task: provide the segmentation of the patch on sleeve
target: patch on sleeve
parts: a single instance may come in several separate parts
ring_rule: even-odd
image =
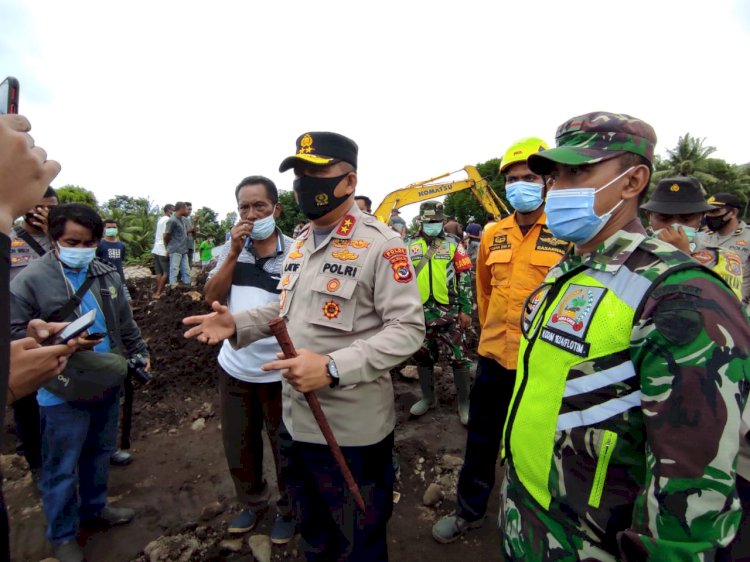
[[[708,251],[702,250],[704,251],[699,251],[692,254],[691,255],[692,258],[704,265],[710,264],[713,260],[713,255]]]
[[[382,256],[390,262],[394,273],[394,278],[397,282],[404,283],[412,282],[413,276],[412,271],[409,265],[409,257],[408,259],[406,248],[402,247],[397,247],[386,250]]]
[[[463,272],[471,269],[472,265],[471,260],[462,245],[458,245],[454,254],[454,267],[457,272]]]
[[[683,346],[692,342],[699,336],[703,329],[703,314],[690,302],[683,299],[662,302],[657,307],[652,316],[657,331],[666,339],[673,344]]]

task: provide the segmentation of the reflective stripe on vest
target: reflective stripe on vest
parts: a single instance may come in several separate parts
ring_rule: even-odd
[[[546,509],[551,504],[550,474],[553,463],[553,449],[561,431],[596,424],[638,406],[640,402],[639,391],[605,401],[582,410],[560,413],[564,397],[590,392],[625,380],[635,375],[634,365],[627,360],[603,370],[568,379],[572,369],[584,362],[612,356],[629,349],[635,311],[652,284],[646,279],[621,266],[615,274],[585,269],[569,278],[552,297],[553,301],[541,300],[530,332],[533,340],[521,339],[518,370],[512,403],[519,402],[510,431],[510,444],[513,466],[519,480],[535,500]],[[531,376],[519,397],[519,391],[527,368]]]
[[[445,304],[450,304],[449,291],[448,285],[454,281],[455,273],[452,267],[456,249],[456,245],[447,240],[444,240],[427,265],[421,269],[417,280],[422,303],[426,303],[431,294],[438,303]],[[422,238],[409,243],[409,251],[415,269],[422,258],[427,253],[428,245]],[[413,249],[419,247],[420,253]]]

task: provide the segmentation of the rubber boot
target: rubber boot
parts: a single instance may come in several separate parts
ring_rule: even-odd
[[[461,366],[457,366],[453,368],[454,383],[457,391],[458,413],[460,421],[465,426],[468,424],[469,412],[470,377],[469,367],[465,365]]]
[[[418,366],[418,373],[420,385],[422,393],[422,398],[411,407],[410,414],[414,416],[422,416],[430,409],[434,408],[437,404],[434,386],[434,371],[433,367],[426,367]]]

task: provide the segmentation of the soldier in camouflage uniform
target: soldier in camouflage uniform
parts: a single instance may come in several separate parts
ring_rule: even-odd
[[[704,200],[701,184],[696,178],[684,176],[659,180],[651,198],[640,208],[648,212],[649,224],[659,239],[674,246],[712,270],[724,279],[739,299],[741,299],[743,273],[742,258],[734,252],[709,244],[701,243],[702,234],[697,231],[705,212],[716,209]]]
[[[716,552],[732,540],[741,517],[735,482],[740,415],[746,401],[750,368],[750,328],[733,293],[718,276],[670,245],[646,235],[637,217],[639,199],[648,185],[656,135],[648,124],[626,115],[597,112],[570,119],[557,130],[557,148],[530,156],[528,166],[535,173],[554,177],[545,205],[552,234],[576,245],[524,305],[517,380],[505,429],[504,451],[508,464],[500,518],[503,546],[508,559],[529,561],[622,560],[712,560]]]
[[[465,332],[471,325],[472,293],[470,272],[472,265],[468,256],[456,237],[443,230],[444,212],[442,202],[428,201],[420,204],[420,215],[421,227],[419,233],[405,242],[416,273],[425,315],[426,336],[421,348],[414,357],[417,362],[422,398],[409,409],[412,415],[421,416],[437,404],[434,385],[434,365],[441,357],[451,362],[458,399],[458,411],[461,424],[468,424],[469,402],[469,370],[472,362],[468,359]]]

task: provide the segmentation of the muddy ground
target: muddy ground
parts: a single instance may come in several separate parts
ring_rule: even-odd
[[[160,301],[150,301],[150,278],[131,283],[136,318],[149,344],[156,376],[152,382],[136,389],[132,450],[136,460],[128,467],[112,467],[109,490],[111,504],[136,508],[138,518],[128,526],[81,535],[89,562],[154,561],[253,561],[252,546],[267,544],[272,516],[267,514],[255,530],[236,542],[226,533],[227,523],[239,509],[233,500],[233,489],[223,455],[219,423],[215,360],[218,350],[182,338],[181,317],[205,311],[199,292],[182,289],[170,291]],[[439,406],[420,419],[410,419],[408,409],[419,396],[418,382],[393,372],[397,409],[396,448],[402,464],[397,488],[401,495],[389,525],[390,559],[397,562],[488,560],[501,560],[497,527],[498,493],[495,487],[484,526],[451,545],[439,545],[431,538],[431,524],[454,508],[456,478],[463,456],[466,432],[456,416],[455,392],[449,368],[438,378]],[[4,487],[11,520],[11,547],[13,560],[37,562],[53,555],[44,537],[45,516],[23,459],[15,454],[11,416],[6,417],[1,463],[5,480]],[[272,560],[302,560],[296,539],[286,546],[272,546]],[[445,499],[430,507],[424,505],[425,490],[434,482]],[[267,465],[267,479],[274,480],[273,470]]]

